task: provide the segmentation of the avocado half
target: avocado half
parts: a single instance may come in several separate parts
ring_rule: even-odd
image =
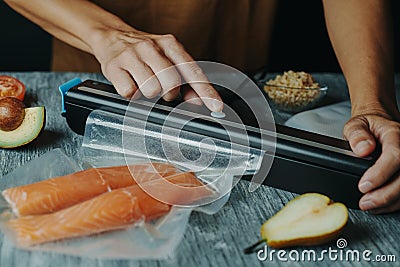
[[[45,121],[45,107],[31,107],[25,109],[25,115],[24,119],[19,127],[14,130],[10,131],[4,131],[0,130],[0,148],[13,148],[21,146],[26,144],[32,141],[37,137],[44,127]]]

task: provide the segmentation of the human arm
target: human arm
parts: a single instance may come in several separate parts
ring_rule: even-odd
[[[359,190],[365,194],[360,201],[360,208],[364,210],[371,210],[377,213],[393,212],[400,209],[400,117],[396,102],[394,87],[393,44],[391,33],[389,0],[372,0],[368,1],[350,0],[323,0],[326,23],[331,41],[341,67],[345,76],[348,85],[352,107],[352,117],[344,127],[344,136],[349,142],[354,152],[360,156],[367,156],[373,152],[379,142],[382,150],[381,154],[374,165],[366,171],[359,181]]]
[[[147,97],[153,97],[160,94],[168,101],[174,99],[179,93],[181,83],[181,77],[190,84],[193,89],[186,91],[183,95],[184,99],[195,98],[193,102],[199,102],[199,96],[210,110],[220,111],[223,105],[219,95],[209,83],[206,77],[200,68],[173,35],[158,35],[142,32],[130,26],[116,16],[89,1],[83,0],[32,0],[28,1],[20,0],[6,0],[5,2],[18,12],[34,22],[59,39],[71,45],[94,55],[101,65],[102,71],[106,78],[113,83],[119,93],[126,97],[130,97],[140,88],[141,93]],[[145,82],[156,73],[156,78]]]

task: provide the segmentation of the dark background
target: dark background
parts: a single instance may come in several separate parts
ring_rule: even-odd
[[[312,72],[341,72],[329,40],[325,25],[321,0],[306,1],[280,0],[273,33],[270,54],[270,58],[267,70],[273,72],[279,72],[290,69]],[[18,14],[1,1],[0,6],[0,18],[1,22],[0,37],[0,51],[1,55],[0,64],[0,71],[49,71],[51,56],[51,47],[50,36],[40,28]],[[392,0],[392,10],[394,19],[395,37],[395,64],[396,72],[400,72],[400,1]]]

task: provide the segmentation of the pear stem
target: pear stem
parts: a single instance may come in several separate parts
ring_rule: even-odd
[[[249,254],[255,252],[255,248],[256,248],[261,244],[263,244],[261,243],[268,241],[265,239],[260,239],[262,240],[258,240],[257,242],[250,246],[244,249],[243,251],[245,254]]]

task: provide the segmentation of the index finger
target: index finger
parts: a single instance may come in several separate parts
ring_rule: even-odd
[[[223,103],[221,97],[208,80],[208,79],[196,62],[188,62],[180,64],[175,65],[184,78],[190,85],[207,107],[212,111],[218,112],[222,111],[223,107]]]
[[[159,39],[157,41],[164,54],[169,58],[171,62],[175,64],[177,68],[185,80],[190,84],[193,89],[202,100],[207,107],[212,111],[220,112],[223,108],[223,103],[221,98],[218,93],[210,83],[203,71],[190,55],[188,54],[180,43],[175,40],[165,39]]]

